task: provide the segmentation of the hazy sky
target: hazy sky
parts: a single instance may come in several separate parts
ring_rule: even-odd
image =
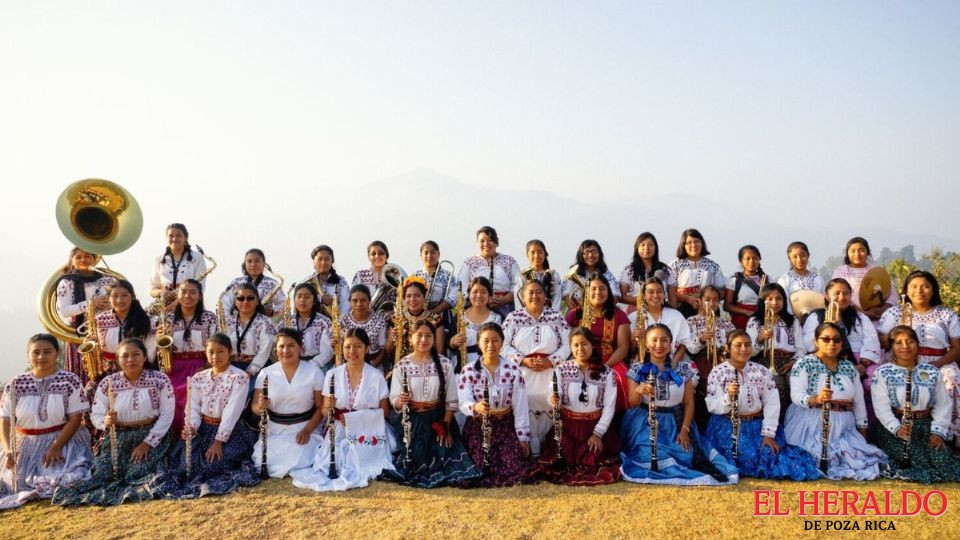
[[[434,169],[471,185],[548,191],[583,200],[642,199],[645,194],[692,193],[740,206],[745,228],[753,211],[821,221],[855,221],[953,237],[958,195],[960,2],[281,2],[31,2],[0,0],[0,167],[7,203],[1,216],[8,236],[3,275],[27,284],[7,299],[5,310],[32,304],[37,284],[63,259],[68,248],[52,221],[53,198],[71,181],[86,177],[113,178],[136,193],[147,215],[144,254],[162,250],[162,225],[171,221],[227,224],[237,234],[255,234],[257,220],[287,221],[294,230],[318,219],[284,211],[290,201],[363,206],[361,200],[326,200],[323,186],[362,184],[421,168]],[[357,246],[378,233],[356,230]]]

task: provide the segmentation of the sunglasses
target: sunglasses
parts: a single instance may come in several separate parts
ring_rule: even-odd
[[[256,296],[238,296],[234,299],[238,302],[245,301],[252,301],[256,300]]]
[[[831,343],[838,344],[842,343],[842,338],[838,337],[821,337],[817,340],[826,343]]]

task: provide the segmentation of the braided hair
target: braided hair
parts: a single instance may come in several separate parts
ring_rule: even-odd
[[[604,371],[605,365],[599,351],[599,347],[593,346],[591,355],[588,360],[588,365],[590,369],[590,378],[594,380],[599,380]],[[589,329],[579,326],[572,329],[569,334],[569,340],[571,345],[574,337],[579,336],[587,340],[593,345],[595,341],[593,334]]]
[[[119,288],[126,290],[132,297],[130,306],[124,327],[124,332],[121,338],[134,337],[145,338],[150,331],[151,326],[151,322],[149,317],[136,297],[133,286],[128,280],[116,280],[109,288],[110,291]]]
[[[438,375],[440,385],[438,393],[439,399],[442,404],[446,403],[446,377],[441,364],[440,356],[436,347],[436,343],[434,340],[430,352],[432,360]],[[436,330],[436,326],[424,319],[420,319],[411,327],[410,334],[411,334],[421,327],[425,327],[429,329],[432,337]]]
[[[191,324],[200,322],[205,310],[203,298],[203,285],[198,281],[196,279],[190,278],[181,283],[181,287],[185,284],[190,284],[197,288],[199,295],[199,299],[194,312]],[[182,310],[182,306],[178,303],[174,311],[174,317],[173,322],[175,323],[179,320],[184,320],[184,316]]]

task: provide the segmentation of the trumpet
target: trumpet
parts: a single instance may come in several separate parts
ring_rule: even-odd
[[[164,373],[170,373],[172,369],[172,352],[173,340],[167,320],[166,308],[164,295],[162,293],[158,300],[160,311],[156,333],[156,338],[157,354],[159,366]]]
[[[96,320],[96,313],[93,299],[87,301],[86,320],[81,328],[84,334],[84,341],[79,345],[78,350],[82,358],[82,363],[87,374],[89,380],[94,381],[98,379],[105,370],[103,364],[100,345],[98,339],[98,326]]]
[[[903,325],[912,327],[913,319],[913,307],[906,294],[901,295],[901,300],[900,304],[901,310],[900,324]]]
[[[708,360],[712,361],[712,366],[715,368],[718,362],[717,345],[717,325],[716,314],[713,309],[708,309],[705,303],[704,305],[704,310],[706,329],[708,335],[708,339],[706,343],[706,352]]]
[[[825,310],[824,317],[824,322],[834,323],[838,323],[840,320],[840,310],[839,305],[836,301],[831,301],[827,306]]]
[[[433,275],[428,276],[427,292],[425,298],[427,302],[428,308],[432,308],[441,303],[448,297],[453,280],[455,266],[450,260],[442,260],[439,263]],[[449,275],[441,297],[438,302],[432,302],[431,300],[434,286],[436,282],[436,279],[440,274],[444,264],[449,265]]]
[[[769,306],[767,306],[764,315],[764,329],[768,331],[770,335],[765,342],[765,353],[767,356],[771,373],[775,376],[777,375],[775,347],[775,341],[776,327],[778,320],[777,313]]]

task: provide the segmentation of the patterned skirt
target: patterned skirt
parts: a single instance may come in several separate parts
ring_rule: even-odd
[[[838,480],[846,479],[863,480],[874,480],[880,475],[880,464],[886,463],[887,457],[882,450],[868,443],[857,429],[854,413],[849,411],[830,411],[830,430],[828,444],[828,469],[826,475],[829,479]],[[784,427],[786,442],[804,449],[819,463],[822,450],[822,433],[821,408],[800,407],[792,403],[787,412]]]
[[[910,468],[903,468],[902,464],[905,448],[905,441],[899,438],[878,423],[873,426],[872,439],[879,448],[886,453],[890,460],[889,464],[881,468],[881,473],[884,477],[924,483],[956,482],[960,481],[960,459],[953,456],[949,446],[942,449],[933,449],[929,445],[931,418],[914,419],[910,447]]]
[[[732,456],[732,425],[728,416],[712,414],[704,436],[707,441],[731,462],[736,463],[742,476],[771,479],[788,479],[796,481],[814,480],[821,476],[813,457],[801,448],[786,444],[782,426],[778,428],[774,439],[781,450],[776,454],[768,447],[762,446],[762,430],[763,418],[757,418],[741,422],[739,437],[738,457],[735,461]]]
[[[20,506],[28,501],[43,498],[50,498],[57,486],[67,486],[90,478],[90,469],[93,459],[90,449],[90,441],[89,432],[80,426],[60,451],[64,461],[48,467],[43,465],[43,456],[56,439],[61,435],[61,431],[40,435],[17,435],[17,454],[18,488],[15,494],[12,489],[12,470],[4,468],[0,471],[0,510],[14,508]],[[6,460],[6,454],[0,449],[0,464]]]
[[[191,499],[209,495],[220,495],[232,492],[242,487],[251,487],[260,484],[259,470],[255,470],[251,458],[252,449],[255,442],[256,433],[238,423],[228,441],[222,445],[222,459],[208,463],[204,455],[215,439],[219,426],[201,423],[196,436],[192,441],[191,456],[191,476],[187,477],[185,443],[181,440],[173,450],[169,460],[170,469],[156,477],[150,484],[150,489],[156,497],[175,499]]]
[[[543,452],[530,475],[558,484],[577,486],[590,486],[614,483],[620,479],[620,442],[615,429],[608,429],[601,439],[602,445],[600,452],[591,451],[586,444],[600,419],[586,419],[572,418],[565,411],[561,413],[563,419],[561,447],[562,460],[558,459],[553,429],[543,444]]]
[[[422,488],[431,488],[449,485],[454,485],[480,478],[483,472],[471,459],[464,445],[457,422],[451,422],[450,431],[453,442],[449,448],[437,442],[437,437],[431,426],[435,422],[442,422],[445,412],[443,406],[426,412],[410,412],[412,467],[409,472],[406,468],[406,459],[407,451],[402,439],[402,423],[398,422],[395,428],[399,453],[395,454],[393,461],[395,471],[385,470],[380,479],[398,482],[403,485]]]
[[[624,480],[637,483],[680,485],[723,485],[736,484],[739,479],[739,473],[735,465],[726,459],[706,441],[701,439],[695,422],[690,429],[691,450],[684,450],[677,440],[679,428],[678,415],[682,414],[682,405],[665,409],[659,407],[656,413],[657,423],[657,471],[653,470],[648,410],[644,407],[633,407],[625,413],[621,429],[621,470]]]
[[[511,486],[531,481],[528,477],[530,465],[521,446],[515,430],[514,415],[512,411],[501,417],[490,417],[491,437],[491,445],[488,465],[482,478],[469,481],[460,485],[464,487],[496,487]],[[482,423],[479,417],[470,416],[466,420],[463,433],[464,442],[471,459],[481,469],[484,462],[482,445],[483,437],[481,427]]]
[[[175,402],[174,418],[168,433],[181,434],[184,423],[185,408],[187,389],[185,380],[204,368],[207,364],[204,352],[195,352],[173,353],[171,372],[168,375],[174,390]]]
[[[117,432],[117,444],[118,470],[115,476],[112,466],[110,442],[106,442],[101,445],[101,451],[94,461],[91,479],[66,486],[60,486],[53,493],[53,504],[67,506],[87,504],[98,505],[118,505],[126,501],[137,502],[152,499],[154,494],[148,488],[156,473],[165,471],[167,455],[171,445],[169,434],[164,435],[157,447],[151,448],[144,459],[134,465],[130,458],[133,451],[148,434],[151,426],[144,427]]]

